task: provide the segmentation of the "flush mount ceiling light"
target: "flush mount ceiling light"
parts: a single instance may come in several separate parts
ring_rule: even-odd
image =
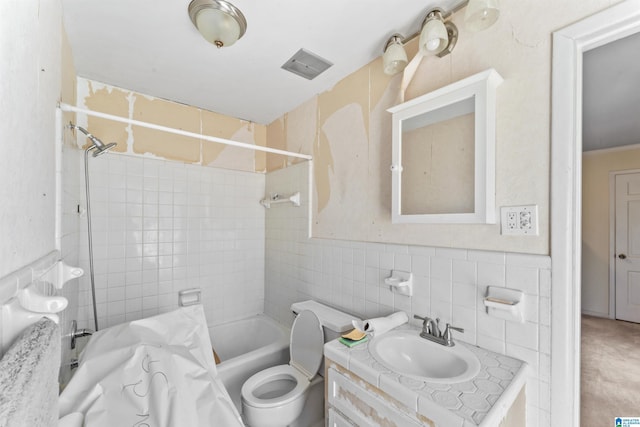
[[[243,36],[247,27],[246,19],[240,10],[230,3],[224,0],[192,0],[188,7],[188,11],[191,21],[205,39],[211,43],[215,44],[218,48],[230,46]]]
[[[408,62],[408,58],[402,43],[403,39],[402,35],[395,33],[386,43],[383,56],[383,69],[385,74],[392,75],[404,70]]]
[[[439,8],[434,8],[428,12],[419,31],[405,38],[396,33],[388,39],[385,45],[383,59],[383,71],[388,75],[393,75],[403,71],[407,64],[406,54],[403,45],[419,36],[419,51],[422,56],[434,55],[438,57],[444,57],[453,51],[458,39],[458,28],[448,19],[456,12],[467,6],[464,19],[465,27],[474,32],[481,31],[493,25],[499,17],[499,11],[498,0],[466,0],[457,5],[453,10],[446,12]]]

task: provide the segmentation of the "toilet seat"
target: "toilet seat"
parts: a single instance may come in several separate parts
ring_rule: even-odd
[[[306,375],[309,381],[313,379],[317,374],[323,360],[324,334],[319,318],[312,311],[304,310],[295,319],[292,328],[290,339],[290,365],[294,367]]]
[[[290,365],[281,365],[269,368],[255,374],[246,381],[242,387],[241,393],[243,402],[253,407],[260,408],[266,408],[276,406],[285,405],[289,403],[302,395],[305,389],[309,387],[310,381],[302,372]],[[264,399],[257,396],[254,393],[259,387],[267,383],[279,380],[290,380],[296,383],[293,389],[282,395],[271,398]]]
[[[243,404],[256,408],[268,408],[284,406],[303,396],[312,379],[316,376],[323,359],[324,333],[318,317],[312,312],[304,309],[295,319],[292,328],[290,342],[290,353],[291,359],[289,365],[281,365],[269,368],[255,374],[244,383],[241,390]],[[269,394],[274,394],[279,387],[284,393],[268,398],[257,397],[255,393],[262,385],[273,383]],[[289,387],[284,387],[276,381],[287,380],[296,383],[291,390],[285,391]]]

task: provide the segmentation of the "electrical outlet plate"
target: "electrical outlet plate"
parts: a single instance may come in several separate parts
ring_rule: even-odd
[[[527,235],[538,236],[538,210],[537,205],[526,205],[524,206],[513,206],[501,207],[501,234],[506,235]]]

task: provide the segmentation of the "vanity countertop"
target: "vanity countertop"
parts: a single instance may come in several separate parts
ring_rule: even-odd
[[[525,383],[527,371],[527,364],[520,360],[471,345],[457,340],[456,345],[466,346],[481,362],[480,372],[470,380],[456,383],[435,383],[423,381],[394,372],[375,360],[369,350],[369,344],[375,337],[367,342],[348,348],[336,339],[324,345],[324,353],[326,357],[404,404],[408,409],[433,421],[438,425],[469,427],[489,427],[497,426],[507,413]],[[414,330],[410,326],[400,328]]]

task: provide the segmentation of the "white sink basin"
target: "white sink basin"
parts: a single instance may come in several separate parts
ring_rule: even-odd
[[[374,337],[370,343],[369,350],[375,359],[389,369],[403,375],[424,381],[440,383],[453,383],[466,381],[476,376],[480,369],[480,363],[476,356],[463,346],[459,344],[452,347],[447,347],[420,337],[418,331],[400,330],[389,332],[378,337]]]

